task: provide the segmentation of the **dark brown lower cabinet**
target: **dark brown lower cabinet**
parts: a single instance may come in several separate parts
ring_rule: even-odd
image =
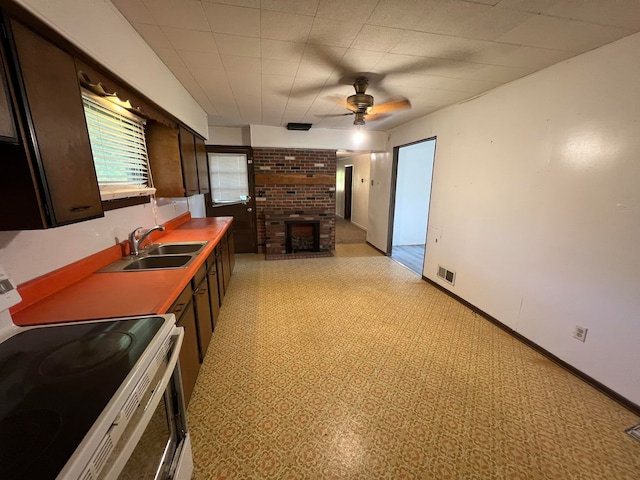
[[[230,275],[232,274],[235,267],[235,240],[233,230],[229,230],[228,237],[228,251],[230,267]]]
[[[195,306],[196,314],[199,352],[199,356],[201,363],[204,359],[212,337],[213,325],[211,314],[210,300],[206,266],[203,264],[192,280],[193,287],[194,291],[193,296],[193,302]]]
[[[169,310],[169,313],[173,313],[176,317],[176,322],[178,326],[184,328],[184,337],[179,359],[181,373],[185,400],[185,405],[188,405],[196,382],[200,367],[197,327],[195,312],[192,299],[193,295],[193,291],[190,284],[183,291],[179,297]]]
[[[214,251],[207,260],[206,264],[207,268],[208,285],[211,311],[212,326],[215,330],[215,325],[219,316],[220,304],[220,298],[218,288],[218,278],[217,265]]]
[[[229,251],[228,242],[229,238],[226,233],[221,242],[221,256],[223,268],[222,272],[223,278],[224,290],[226,295],[231,275],[231,264],[229,256]]]

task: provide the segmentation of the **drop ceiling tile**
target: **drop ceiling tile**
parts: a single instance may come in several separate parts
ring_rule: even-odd
[[[157,24],[151,12],[144,4],[143,0],[111,0],[114,5],[130,23]]]
[[[261,32],[260,27],[260,10],[253,8],[249,8],[218,4],[212,4],[206,3],[203,8],[212,31],[215,33],[222,33],[240,35],[250,37],[260,37]]]
[[[222,62],[220,57],[217,53],[211,52],[181,51],[177,51],[189,70],[194,71],[197,69],[207,70],[211,73],[222,71]]]
[[[406,36],[390,51],[393,53],[440,58],[446,58],[460,60],[467,60],[479,51],[488,47],[492,43],[482,40],[475,40],[446,35],[417,32],[408,32]]]
[[[566,0],[562,2],[553,4],[547,11],[551,15],[570,18],[587,22],[632,29],[636,31],[640,30],[640,2],[637,0],[616,0],[588,2],[581,0]]]
[[[321,0],[318,6],[316,17],[342,21],[347,21],[361,24],[365,22],[374,10],[378,0]]]
[[[174,48],[170,47],[171,48],[155,48],[154,51],[167,67],[171,70],[185,68],[183,69],[187,69],[186,65],[178,53]]]
[[[263,10],[271,10],[275,11],[314,16],[316,13],[318,6],[319,0],[261,0],[261,6]]]
[[[364,25],[356,37],[351,47],[362,50],[367,50],[379,52],[387,52],[393,48],[403,37],[405,33],[403,30],[385,27],[369,25]]]
[[[262,77],[262,81],[263,99],[266,94],[272,94],[268,96],[283,98],[286,99],[293,85],[295,78],[294,76],[273,75],[263,74]]]
[[[298,69],[296,76],[298,78],[305,78],[316,83],[320,81],[324,81],[329,78],[333,71],[331,67],[325,65],[308,63],[309,64],[301,63]]]
[[[381,0],[366,22],[369,24],[404,29],[413,29],[426,12],[426,0]]]
[[[550,17],[543,15],[535,15],[498,39],[502,42],[535,47],[571,51],[580,53],[614,41],[630,34],[628,30],[592,24],[560,18]]]
[[[358,50],[354,48],[351,48],[347,50],[340,63],[342,69],[342,73],[346,74],[371,72],[376,71],[375,67],[384,55],[384,53],[379,52]]]
[[[196,0],[181,0],[179,3],[174,0],[144,0],[144,4],[152,13],[158,25],[179,28],[206,31],[210,30],[204,13],[201,2]]]
[[[261,13],[261,26],[262,38],[288,41],[299,42],[305,42],[311,29],[314,17],[262,10]]]
[[[473,78],[479,80],[486,80],[505,83],[509,82],[533,73],[534,69],[501,66],[491,65],[487,65],[480,68],[474,72]]]
[[[308,41],[313,44],[343,47],[349,47],[353,42],[362,25],[356,23],[319,18],[314,18],[313,25]]]
[[[213,3],[230,5],[237,6],[253,8],[260,8],[260,0],[203,0],[203,3]]]
[[[535,69],[533,70],[541,69],[572,57],[576,54],[572,52],[515,45],[503,43],[492,43],[484,49],[474,54],[473,58],[474,62],[486,64],[517,67]]]
[[[261,54],[260,43],[261,43],[259,38],[233,35],[219,34],[213,34],[218,50],[221,55],[230,55],[260,58]]]
[[[261,66],[261,60],[258,58],[243,57],[226,55],[221,55],[222,62],[231,82],[231,73],[245,75],[248,77],[241,77],[246,84],[248,78],[254,75],[260,75],[262,71]]]
[[[170,27],[161,27],[163,33],[169,40],[175,49],[179,50],[201,52],[212,52],[217,53],[216,45],[213,36],[210,32],[188,30]]]
[[[453,0],[427,0],[424,11],[414,29],[418,31],[451,35],[456,35],[464,32],[467,26],[474,17],[482,15],[487,12],[494,9],[489,6],[465,1]]]
[[[313,63],[327,65],[338,66],[347,49],[344,47],[334,47],[323,45],[306,44],[302,60],[302,63]]]
[[[133,25],[136,30],[142,37],[149,46],[153,49],[162,49],[166,48],[173,49],[173,46],[161,29],[161,27],[154,25],[142,24],[138,23]]]
[[[290,42],[268,39],[261,39],[261,54],[262,58],[265,58],[277,60],[285,60],[299,62],[301,61],[305,48],[305,43]]]
[[[558,2],[558,0],[502,0],[497,6],[497,8],[513,9],[538,14],[548,13],[550,6],[551,8],[554,4],[565,3],[565,1]],[[605,4],[605,0],[598,0]],[[584,1],[580,3],[584,6]]]
[[[298,68],[299,63],[295,62],[291,62],[282,60],[264,59],[262,61],[262,73],[269,75],[278,75],[295,76]]]

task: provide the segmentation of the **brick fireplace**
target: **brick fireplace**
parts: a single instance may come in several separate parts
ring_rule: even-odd
[[[284,149],[265,149],[255,148],[254,153],[254,162],[256,205],[258,224],[258,243],[268,259],[293,258],[320,256],[329,256],[335,248],[335,190],[336,150]],[[307,247],[315,228],[317,232],[317,244]],[[293,230],[295,238],[287,240],[287,231],[290,235]],[[306,225],[318,225],[310,230],[305,231]],[[296,248],[291,248],[291,241],[298,243]]]

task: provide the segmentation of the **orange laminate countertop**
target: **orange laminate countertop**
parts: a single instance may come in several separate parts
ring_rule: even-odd
[[[19,326],[39,325],[84,320],[166,313],[169,308],[205,261],[233,222],[231,217],[191,219],[154,240],[158,243],[201,241],[209,241],[193,262],[186,268],[165,270],[105,273],[96,272],[12,315],[14,323]]]

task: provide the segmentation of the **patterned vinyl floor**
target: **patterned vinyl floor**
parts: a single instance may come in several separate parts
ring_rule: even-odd
[[[337,245],[336,257],[264,262],[262,255],[240,255],[188,412],[194,451],[195,479],[640,479],[640,443],[622,432],[640,422],[639,418],[389,259],[365,245]]]

